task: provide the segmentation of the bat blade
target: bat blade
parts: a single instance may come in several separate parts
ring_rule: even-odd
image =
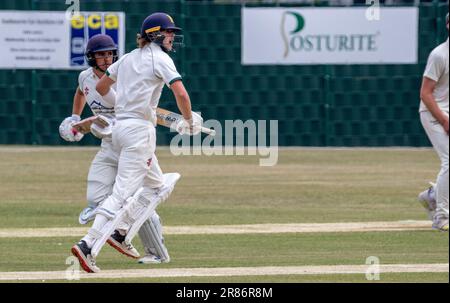
[[[96,116],[92,116],[92,117],[87,118],[80,121],[76,123],[72,126],[75,130],[83,134],[86,134],[90,132],[91,126],[97,118]]]
[[[159,108],[158,107],[156,111],[157,119],[157,124],[176,130],[176,125],[181,121],[184,119],[182,115],[175,113],[165,109]],[[214,137],[216,133],[215,130],[203,127],[201,127],[201,132],[205,133]]]
[[[160,108],[157,108],[156,112],[157,118],[157,124],[174,129],[175,129],[176,124],[182,120],[183,119],[182,115]]]
[[[109,126],[109,122],[102,117],[100,116],[92,116],[90,117],[82,120],[77,123],[74,124],[73,127],[76,131],[82,133],[82,134],[86,134],[90,132],[92,124],[96,124],[102,128],[108,127]]]

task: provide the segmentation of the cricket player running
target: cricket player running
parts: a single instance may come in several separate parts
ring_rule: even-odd
[[[441,168],[437,178],[436,185],[419,195],[419,199],[432,217],[433,223],[432,228],[438,230],[448,232],[449,226],[449,39],[434,49],[429,56],[423,77],[420,95],[421,96],[420,113],[421,121],[426,133],[439,157],[441,162]],[[449,29],[449,16],[447,13],[446,22],[447,31]]]
[[[79,74],[79,84],[74,96],[72,116],[64,119],[59,129],[61,137],[68,142],[80,141],[84,135],[72,128],[73,124],[80,121],[80,116],[87,102],[94,115],[100,115],[111,122],[115,120],[115,100],[106,100],[99,95],[95,88],[98,82],[108,67],[118,60],[117,47],[111,37],[101,34],[92,37],[88,42],[86,49],[86,55],[88,63],[91,67]],[[105,130],[97,129],[92,127],[93,134],[102,140],[100,150],[96,155],[89,170],[87,185],[87,195],[88,207],[81,212],[79,219],[80,224],[85,224],[94,219],[97,208],[106,197],[111,194],[117,172],[119,155],[112,145],[111,135],[104,135]],[[139,232],[146,254],[138,263],[154,263],[169,262],[170,258],[164,243],[160,218],[156,212],[144,225]],[[139,254],[132,246],[120,252],[134,258],[139,258]],[[115,233],[107,242],[120,248],[121,236]]]
[[[179,109],[184,118],[179,128],[183,128],[186,133],[193,134],[200,131],[201,119],[192,114],[190,98],[176,69],[173,61],[168,54],[178,42],[180,28],[175,26],[173,19],[165,13],[156,13],[147,17],[142,24],[141,31],[140,47],[122,57],[108,68],[105,74],[95,87],[104,100],[116,100],[115,112],[116,120],[112,133],[112,144],[119,154],[118,169],[113,191],[102,204],[96,215],[94,223],[86,236],[77,244],[72,247],[72,252],[78,259],[85,272],[100,272],[95,260],[106,240],[114,232],[125,238],[124,244],[129,245],[134,235],[154,212],[157,206],[170,195],[176,182],[180,176],[174,173],[166,183],[155,156],[156,140],[156,110],[163,87],[167,85],[173,92]],[[117,87],[117,99],[111,86],[116,83]]]

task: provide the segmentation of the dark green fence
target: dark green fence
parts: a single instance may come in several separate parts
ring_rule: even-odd
[[[428,146],[429,144],[420,124],[418,115],[419,93],[421,78],[428,54],[435,46],[445,40],[447,36],[443,20],[449,4],[436,2],[420,5],[419,64],[413,65],[318,65],[296,66],[241,66],[241,6],[234,4],[218,4],[200,1],[145,1],[81,0],[82,11],[124,11],[126,15],[126,52],[135,48],[135,37],[144,18],[154,11],[168,11],[185,30],[186,47],[175,55],[175,60],[190,94],[195,110],[201,111],[205,119],[230,120],[266,120],[279,119],[279,144],[293,146]],[[78,71],[26,70],[0,70],[0,144],[39,144],[52,145],[67,144],[58,136],[58,127],[63,118],[70,115],[73,95],[77,84]],[[29,10],[66,10],[65,0],[1,0],[0,9]],[[166,90],[163,95],[161,107],[177,110],[172,94]],[[163,128],[158,127],[158,144],[168,144],[173,135]],[[91,136],[87,136],[79,145],[90,145],[99,143]]]

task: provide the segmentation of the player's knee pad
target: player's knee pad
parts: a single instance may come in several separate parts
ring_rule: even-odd
[[[163,201],[167,200],[169,196],[170,196],[175,186],[179,179],[180,179],[181,175],[177,173],[167,173],[163,175],[164,181],[164,182],[163,186],[162,186],[156,190],[156,193],[162,201]]]
[[[141,195],[130,206],[125,213],[124,212],[123,218],[119,225],[118,229],[122,229],[123,230],[128,231],[131,226],[137,221],[139,220],[142,215],[150,205],[151,201],[147,199]]]
[[[167,247],[165,246],[164,239],[162,232],[162,224],[159,215],[155,212],[150,219],[144,222],[139,231],[139,236],[141,240],[145,250],[146,254],[151,254],[159,258],[162,262],[166,263],[170,261],[170,257],[168,253]]]
[[[125,216],[124,220],[129,222],[131,224],[135,222],[145,210],[149,205],[151,202],[143,196],[141,196],[133,203],[125,214]]]
[[[164,186],[155,190],[151,196],[148,195],[139,197],[142,205],[147,204],[145,207],[139,209],[138,208],[139,212],[132,215],[134,221],[131,225],[126,238],[126,243],[130,243],[134,237],[138,232],[143,224],[153,215],[157,206],[168,198],[172,192],[176,183],[181,176],[177,173],[172,173],[170,174],[164,174],[165,180]]]

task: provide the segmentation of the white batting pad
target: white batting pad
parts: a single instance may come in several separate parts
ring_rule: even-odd
[[[154,191],[149,200],[147,198],[147,207],[140,209],[140,214],[134,214],[129,217],[137,218],[135,222],[131,226],[126,236],[125,243],[130,244],[132,240],[146,220],[148,220],[153,214],[158,205],[163,202],[169,197],[173,190],[176,184],[181,177],[180,173],[168,173],[164,175],[164,184],[162,187],[155,190]],[[140,200],[144,198],[141,196]]]
[[[162,229],[162,224],[159,216],[155,211],[152,216],[143,224],[139,231],[139,236],[144,247],[146,254],[151,254],[160,259],[160,262],[166,263],[170,261],[170,257],[167,249],[165,245],[164,240]]]
[[[115,213],[115,215],[112,220],[109,220],[103,227],[101,231],[102,237],[96,240],[93,246],[91,251],[91,255],[95,258],[97,257],[102,247],[103,247],[107,240],[111,235],[123,219],[125,214],[133,203],[135,203],[140,196],[144,188],[139,188],[135,194],[127,199],[124,203],[123,207]]]

